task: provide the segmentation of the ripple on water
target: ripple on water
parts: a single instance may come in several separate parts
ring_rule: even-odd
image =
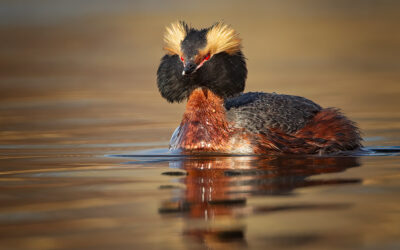
[[[198,159],[210,157],[242,157],[246,156],[250,157],[271,156],[269,155],[251,155],[229,154],[217,154],[213,153],[209,154],[181,154],[178,152],[173,152],[165,148],[155,148],[157,149],[152,149],[136,151],[128,154],[121,154],[107,155],[107,157],[128,158],[134,159],[134,161],[125,162],[129,164],[140,163],[149,163],[179,160],[186,158],[194,158]],[[330,155],[325,155],[321,156],[317,155],[285,155],[288,157],[326,157],[367,156],[400,156],[400,146],[369,146],[356,151],[349,151],[338,154]]]

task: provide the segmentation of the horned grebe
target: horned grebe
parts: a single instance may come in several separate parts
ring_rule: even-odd
[[[357,149],[361,147],[361,139],[359,129],[336,108],[323,108],[317,104],[303,97],[270,93],[255,92],[243,93],[247,72],[245,59],[241,51],[241,41],[235,31],[228,25],[221,23],[217,23],[208,28],[198,30],[190,27],[185,22],[176,22],[166,29],[164,40],[167,53],[161,60],[157,73],[157,83],[161,95],[170,102],[180,102],[187,99],[187,106],[181,123],[172,136],[169,149],[176,150],[181,150],[186,153],[210,152],[227,153],[252,154],[288,153],[293,154],[323,154]]]

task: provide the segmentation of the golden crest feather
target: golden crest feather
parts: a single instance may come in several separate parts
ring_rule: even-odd
[[[207,45],[204,51],[208,51],[212,54],[217,54],[221,52],[225,52],[229,54],[233,54],[239,51],[241,47],[241,40],[238,34],[234,29],[227,25],[221,22],[218,22],[210,28],[210,29],[207,33]]]
[[[221,22],[218,22],[209,28],[207,32],[206,37],[207,43],[204,49],[201,50],[199,54],[205,54],[209,53],[212,55],[220,53],[225,52],[229,54],[233,54],[239,51],[241,47],[241,40],[237,32],[232,28],[228,25]],[[165,44],[164,49],[168,54],[173,55],[173,54],[182,55],[181,44],[184,39],[189,31],[189,26],[185,22],[181,21],[177,21],[168,26],[164,35],[164,40]]]
[[[164,35],[164,41],[165,43],[164,50],[166,50],[168,54],[176,54],[180,55],[182,54],[181,49],[181,42],[183,41],[187,34],[188,28],[187,24],[181,21],[179,21],[172,23],[168,28],[167,26],[166,31]]]

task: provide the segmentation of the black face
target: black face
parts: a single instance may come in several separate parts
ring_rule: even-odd
[[[247,75],[246,63],[243,55],[240,51],[232,55],[224,52],[213,55],[209,59],[204,61],[203,64],[199,63],[195,63],[194,59],[198,52],[206,46],[206,35],[208,30],[197,30],[191,29],[186,37],[181,44],[181,48],[184,54],[183,60],[177,55],[166,55],[162,58],[157,73],[157,82],[159,90],[162,96],[170,102],[179,102],[187,99],[193,90],[200,87],[207,88],[224,99],[230,97],[237,95],[243,91],[245,86],[245,82]]]
[[[182,53],[183,51],[185,61],[190,61],[198,54],[198,50],[204,48],[206,45],[207,41],[206,39],[207,29],[204,29],[199,31],[192,29],[188,31],[188,33],[184,40],[182,41],[181,45]]]

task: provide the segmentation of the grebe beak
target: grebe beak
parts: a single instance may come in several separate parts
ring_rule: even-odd
[[[193,61],[189,61],[184,64],[184,68],[182,74],[183,75],[187,75],[192,73],[196,71],[197,67],[197,66]]]

